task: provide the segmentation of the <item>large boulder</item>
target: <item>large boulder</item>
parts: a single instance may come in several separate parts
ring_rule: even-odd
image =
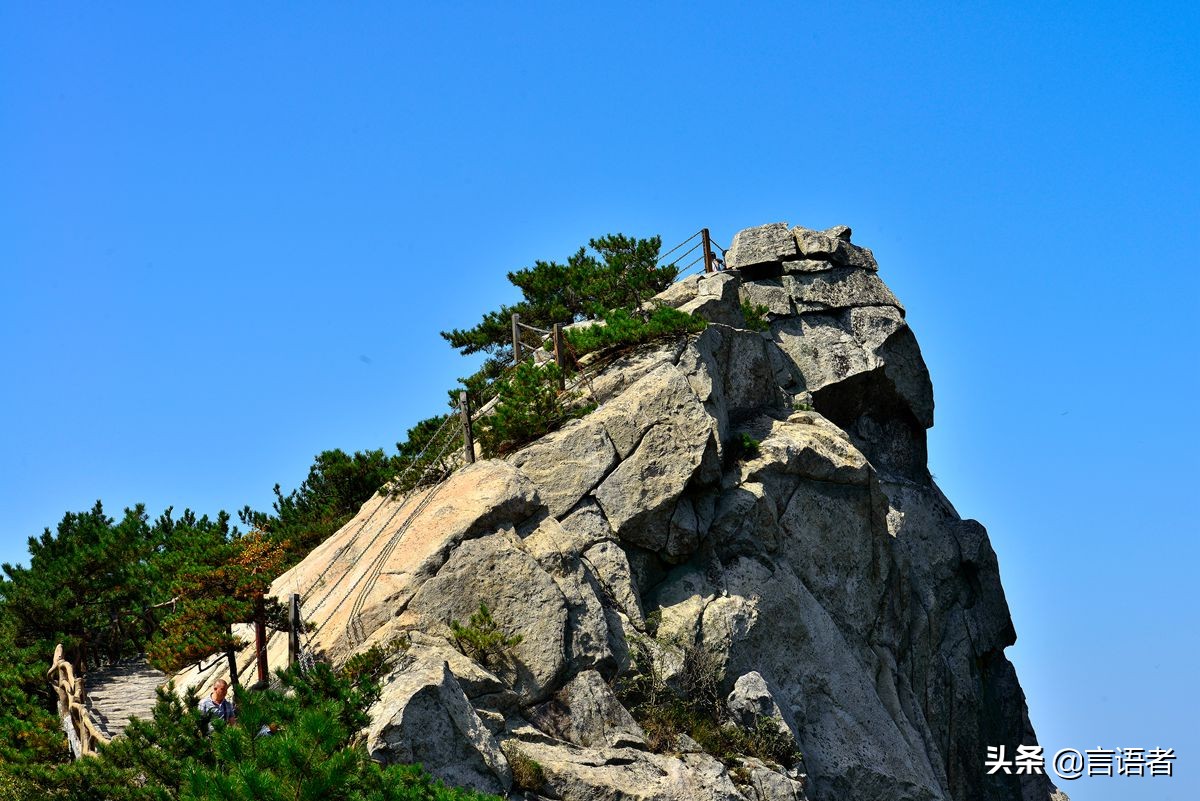
[[[725,255],[727,269],[743,269],[778,263],[786,259],[795,258],[798,254],[796,239],[784,221],[741,230],[734,235],[730,248]]]
[[[538,488],[540,498],[554,516],[562,516],[572,509],[581,498],[592,490],[617,462],[617,453],[602,423],[593,417],[571,422],[560,430],[541,439],[516,453],[511,460]]]
[[[617,536],[623,540],[654,550],[666,548],[670,533],[670,522],[681,492],[692,480],[713,481],[719,474],[716,445],[712,426],[703,406],[680,371],[672,366],[664,366],[641,379],[595,415],[604,425],[622,461],[603,481],[594,493],[596,500]]]
[[[508,741],[505,746],[507,753],[517,752],[539,764],[545,780],[540,788],[531,788],[541,796],[567,801],[744,801],[723,765],[713,757],[702,753],[684,754],[678,757],[653,754],[629,748],[583,748],[564,743]]]
[[[542,700],[555,690],[566,665],[567,601],[555,581],[523,548],[515,532],[510,530],[461,543],[437,574],[425,581],[398,621],[400,629],[416,628],[428,633],[450,637],[452,621],[465,625],[482,604],[488,607],[498,627],[508,635],[520,635],[522,641],[512,648],[510,661],[492,667],[502,672],[525,703]]]
[[[599,672],[589,670],[581,673],[565,686],[549,701],[530,709],[529,718],[539,729],[557,738],[588,748],[646,748],[645,734],[630,714],[618,700]]]
[[[587,390],[597,410],[501,461],[483,461],[405,499],[375,496],[357,517],[272,587],[278,596],[301,592],[315,645],[335,661],[405,634],[410,644],[375,710],[369,746],[381,760],[418,760],[450,782],[504,793],[513,773],[517,789],[538,798],[664,801],[803,801],[806,795],[850,801],[1042,801],[1060,797],[1045,776],[986,776],[980,756],[988,744],[1036,744],[1019,683],[1003,650],[1016,639],[994,554],[982,525],[961,518],[927,473],[924,432],[933,422],[932,384],[903,308],[880,278],[872,251],[853,245],[845,225],[819,231],[780,223],[739,232],[727,256],[728,272],[691,277],[668,289],[656,302],[694,312],[714,322],[702,333],[634,348],[607,362],[590,356]],[[633,685],[683,694],[701,673],[714,684],[730,720],[753,730],[748,751],[770,725],[797,743],[804,759],[783,770],[763,754],[703,754],[701,729],[660,737],[663,720],[645,717],[647,737],[610,687],[647,670]],[[466,623],[482,601],[503,632],[524,639],[482,666],[451,646],[451,621]],[[767,332],[745,330],[741,304],[766,307]],[[647,746],[675,742],[678,754],[647,753]],[[285,639],[277,636],[267,646],[278,665]]]
[[[878,268],[873,253],[868,249],[850,245],[850,228],[839,225],[821,232],[798,226],[792,230],[799,254],[808,260],[828,260],[837,264],[874,271]]]
[[[706,274],[697,284],[697,293],[695,298],[684,303],[678,307],[680,311],[695,315],[711,322],[736,327],[742,327],[744,323],[740,301],[739,286],[741,282],[740,276],[732,271]]]
[[[372,709],[373,722],[367,733],[367,748],[373,760],[383,763],[420,764],[433,775],[452,785],[472,788],[483,792],[504,793],[511,787],[511,772],[499,744],[473,709],[461,686],[445,663],[415,654],[403,668],[390,674],[383,685],[380,699]]]
[[[801,313],[868,306],[891,306],[903,312],[903,307],[876,273],[852,268],[837,268],[827,271],[784,274],[780,287],[794,304],[796,311]]]

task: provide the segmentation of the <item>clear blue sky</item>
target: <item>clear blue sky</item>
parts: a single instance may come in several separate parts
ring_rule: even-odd
[[[9,3],[0,7],[0,328],[6,375],[0,401],[0,560],[22,560],[25,539],[101,498],[112,514],[133,503],[207,511],[269,505],[274,482],[294,488],[320,449],[391,447],[416,420],[441,410],[445,389],[473,368],[436,335],[514,297],[504,271],[566,255],[599,233],[661,234],[669,245],[708,225],[724,246],[738,228],[779,220],[816,227],[845,223],[878,255],[883,276],[904,302],[934,378],[937,408],[930,467],[960,511],[989,527],[1020,640],[1011,651],[1046,748],[1176,747],[1175,779],[1104,778],[1063,784],[1076,799],[1200,797],[1197,559],[1197,321],[1200,260],[1200,17],[1195,3],[947,4],[611,4],[580,11],[557,4],[280,4],[137,5]]]

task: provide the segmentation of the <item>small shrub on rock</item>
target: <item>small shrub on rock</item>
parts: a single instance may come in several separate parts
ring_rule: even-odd
[[[752,726],[745,728],[729,720],[720,689],[724,674],[718,655],[703,646],[693,645],[685,648],[683,669],[678,693],[672,691],[655,671],[647,643],[634,641],[631,645],[632,671],[617,682],[617,696],[644,729],[649,750],[658,753],[669,753],[678,748],[679,736],[685,733],[706,752],[728,765],[736,765],[742,757],[750,756],[790,768],[803,758],[790,734],[775,718],[759,717]]]
[[[512,649],[522,641],[522,635],[506,635],[495,622],[486,604],[481,603],[478,610],[470,618],[466,626],[453,619],[450,625],[455,646],[460,652],[487,667],[498,667],[506,664],[511,660]]]
[[[396,666],[399,656],[405,652],[410,645],[409,639],[405,636],[395,638],[384,644],[377,644],[363,652],[353,655],[339,671],[340,677],[348,681],[353,687],[361,689],[372,688],[372,692],[377,692],[380,680]]]
[[[760,451],[761,441],[743,432],[734,437],[730,443],[730,457],[735,461],[749,460],[759,457]]]
[[[761,332],[768,330],[769,324],[766,316],[769,311],[768,306],[752,304],[748,301],[744,301],[741,305],[743,316],[747,329]]]
[[[566,337],[577,356],[614,347],[628,347],[652,341],[657,339],[702,331],[709,324],[705,319],[665,306],[658,306],[643,318],[625,309],[615,309],[603,315],[604,323],[566,331]]]
[[[523,362],[508,376],[498,380],[497,395],[499,399],[492,413],[482,418],[478,426],[478,438],[485,454],[492,456],[503,455],[556,429],[567,421],[585,414],[587,409],[570,408],[557,388],[561,373],[560,368],[553,364],[538,366],[531,362]]]
[[[513,749],[508,756],[509,764],[512,772],[514,787],[533,792],[539,791],[545,783],[545,773],[542,765],[520,750]]]

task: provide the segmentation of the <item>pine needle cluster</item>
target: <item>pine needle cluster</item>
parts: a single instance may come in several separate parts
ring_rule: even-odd
[[[465,655],[487,667],[497,667],[506,665],[511,661],[513,648],[521,642],[523,638],[520,634],[506,635],[494,620],[486,604],[481,603],[478,610],[470,617],[468,624],[464,626],[458,620],[452,620],[450,625],[455,646]]]

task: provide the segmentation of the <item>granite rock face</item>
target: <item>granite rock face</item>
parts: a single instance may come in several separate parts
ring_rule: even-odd
[[[932,384],[903,307],[881,279],[873,252],[854,244],[845,225],[820,231],[775,223],[736,234],[723,273],[688,278],[665,291],[658,301],[709,319],[705,332],[624,354],[591,378],[597,410],[501,461],[480,461],[403,503],[377,495],[349,524],[273,585],[276,594],[302,593],[313,646],[338,663],[372,645],[405,636],[411,643],[374,709],[368,748],[380,760],[418,760],[451,783],[539,798],[663,801],[1041,801],[1062,797],[1045,776],[985,775],[986,746],[1036,744],[1019,682],[1003,650],[1016,639],[987,532],[978,522],[962,519],[932,480],[926,464],[925,435],[934,419]],[[646,718],[644,689],[668,699],[705,690],[728,733],[770,726],[795,744],[802,758],[784,766],[762,752],[704,753],[711,740],[698,730],[664,738],[661,719]],[[523,637],[503,665],[479,666],[453,648],[450,622],[466,620],[483,601],[503,631]],[[765,307],[766,332],[746,330],[741,304]],[[538,787],[528,787],[530,759],[539,764]],[[278,665],[284,648],[273,639],[269,653]]]

